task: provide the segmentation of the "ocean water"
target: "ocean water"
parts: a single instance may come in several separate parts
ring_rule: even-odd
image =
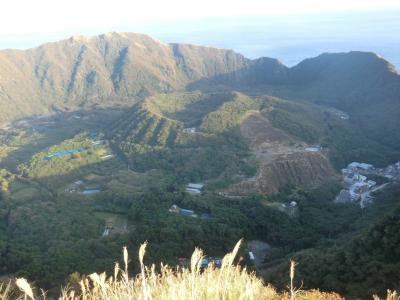
[[[184,42],[232,49],[250,58],[255,58],[263,56],[276,58],[288,66],[292,66],[306,58],[313,57],[326,52],[347,52],[353,50],[375,52],[396,66],[400,71],[400,11],[385,12],[379,11],[375,12],[328,14],[317,14],[264,17],[218,18],[173,22],[161,24],[154,24],[142,29],[163,41],[170,42]]]
[[[68,32],[52,33],[48,35],[20,35],[0,36],[0,48],[18,48],[22,49],[37,46],[43,43],[67,38],[73,35],[95,35],[110,31],[125,32],[138,32],[147,34],[165,42],[189,43],[224,48],[230,48],[250,58],[256,58],[264,56],[276,58],[288,66],[292,66],[307,58],[314,57],[325,52],[346,52],[354,50],[375,52],[396,66],[400,71],[400,10],[395,11],[371,11],[338,13],[300,14],[246,17],[230,17],[170,20],[151,22],[135,22],[135,20],[127,24],[101,28],[84,28],[74,32]]]

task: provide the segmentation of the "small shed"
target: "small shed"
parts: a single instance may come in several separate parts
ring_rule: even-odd
[[[181,210],[178,206],[174,204],[174,205],[171,206],[169,210],[169,212],[175,213],[179,213]]]
[[[252,251],[250,251],[248,252],[250,260],[253,260],[254,262],[255,258],[255,257]]]

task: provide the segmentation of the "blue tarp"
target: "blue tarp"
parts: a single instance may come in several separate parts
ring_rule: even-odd
[[[97,137],[98,134],[97,131],[91,131],[89,134],[90,137],[93,138]]]
[[[207,267],[209,262],[208,259],[204,258],[203,258],[201,262],[201,266],[203,267]]]
[[[66,150],[58,152],[55,153],[47,156],[42,159],[44,160],[49,160],[55,157],[61,157],[67,155],[81,152],[84,149],[73,149],[71,150]]]

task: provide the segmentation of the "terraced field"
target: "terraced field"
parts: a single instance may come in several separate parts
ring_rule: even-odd
[[[176,137],[176,133],[179,123],[161,116],[159,116],[143,108],[142,105],[136,105],[131,109],[118,121],[110,128],[111,135],[115,142],[120,143],[123,149],[130,144],[134,144],[165,147],[164,146],[173,146]]]

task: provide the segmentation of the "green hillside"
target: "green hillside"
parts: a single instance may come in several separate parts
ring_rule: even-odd
[[[400,142],[400,134],[398,130],[400,123],[400,75],[396,72],[395,67],[385,60],[373,53],[352,51],[348,53],[326,53],[314,58],[306,59],[294,67],[288,68],[272,60],[264,59],[254,60],[247,66],[235,72],[204,79],[189,85],[190,88],[201,88],[206,90],[213,86],[223,86],[240,90],[253,95],[268,94],[295,101],[314,103],[336,108],[343,111],[349,115],[349,121],[355,129],[370,139],[393,149],[398,149]]]
[[[369,137],[388,146],[398,147],[400,142],[400,136],[397,129],[400,125],[400,110],[399,105],[400,77],[390,63],[372,53],[352,52],[339,54],[324,54],[312,59],[308,59],[291,69],[291,75],[290,82],[293,86],[291,98],[302,99],[332,106],[345,111],[350,114],[350,121]]]
[[[188,180],[212,180],[225,173],[224,178],[230,178],[239,173],[251,173],[254,168],[243,159],[249,156],[246,143],[241,136],[238,128],[240,115],[245,114],[247,110],[255,106],[251,100],[243,95],[228,92],[216,93],[180,93],[162,94],[148,98],[142,103],[136,105],[115,123],[111,126],[109,135],[125,155],[134,169],[140,171],[154,169],[161,169],[170,172],[183,181]]]
[[[182,44],[165,44],[144,35],[127,33],[108,33],[103,35],[91,37],[73,37],[67,40],[47,44],[26,51],[6,50],[0,52],[0,123],[34,114],[41,114],[59,110],[63,111],[100,106],[132,105],[150,95],[199,88],[208,90],[216,87],[235,88],[251,94],[269,94],[292,100],[299,100],[327,105],[343,110],[350,115],[350,122],[374,141],[395,149],[400,143],[399,127],[400,106],[399,102],[400,78],[391,64],[373,53],[357,52],[325,54],[304,61],[294,67],[288,68],[276,60],[267,58],[250,60],[230,50]],[[23,81],[24,89],[18,88]],[[194,111],[200,107],[193,106]]]
[[[49,291],[50,296],[58,295],[60,285],[75,284],[80,275],[109,269],[118,258],[119,249],[126,245],[132,249],[147,240],[150,246],[146,264],[164,262],[174,266],[197,246],[201,246],[211,258],[223,255],[242,237],[245,241],[240,251],[241,263],[283,289],[287,283],[284,276],[290,258],[295,257],[300,263],[299,273],[307,288],[339,291],[348,297],[361,297],[397,288],[397,217],[398,183],[384,186],[371,205],[361,209],[359,202],[337,203],[333,201],[342,188],[340,169],[355,160],[383,167],[398,161],[400,156],[400,76],[388,62],[374,54],[359,52],[319,55],[290,68],[271,58],[248,59],[230,50],[183,44],[166,44],[141,34],[109,33],[92,37],[76,37],[24,51],[0,50],[0,281],[22,276]],[[268,255],[254,262],[249,253],[251,246],[266,243]],[[140,270],[140,264],[133,260],[128,267],[132,275]],[[193,183],[203,187],[193,191]],[[371,178],[383,181],[382,175]]]

